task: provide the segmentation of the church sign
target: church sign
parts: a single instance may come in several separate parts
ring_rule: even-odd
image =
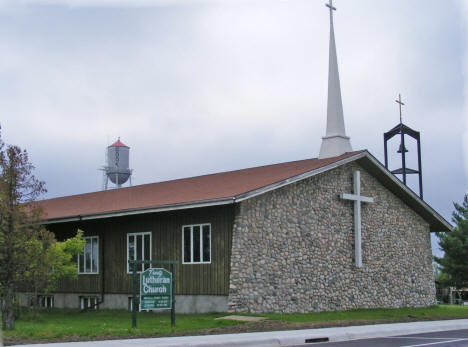
[[[172,299],[172,273],[162,268],[150,268],[140,273],[140,311],[151,310],[171,309]]]

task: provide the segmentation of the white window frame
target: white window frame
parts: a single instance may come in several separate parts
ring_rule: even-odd
[[[150,255],[149,260],[152,260],[152,234],[151,230],[146,232],[127,233],[127,247],[126,245],[127,251],[127,264],[126,266],[127,270],[127,274],[131,274],[133,271],[133,269],[131,269],[128,261],[131,260],[136,260],[134,259],[129,259],[129,240],[130,236],[134,236],[134,240],[136,240],[136,236],[141,235],[142,237],[142,243],[144,246],[144,236],[149,234],[150,238],[150,247],[149,245],[150,251]],[[146,258],[145,257],[145,251],[143,246],[142,255],[142,259]],[[136,241],[135,244],[135,251],[134,253],[136,257],[137,252],[138,254],[136,247]],[[141,273],[141,270],[138,270],[137,273]]]
[[[99,301],[99,297],[97,296],[80,296],[80,309],[82,310],[88,308],[92,308],[90,307],[93,306],[92,309],[93,309],[97,310],[99,305],[98,306]],[[86,298],[88,303],[87,307],[85,307],[84,302]],[[93,304],[91,304],[91,301],[93,301]]]
[[[86,258],[84,255],[85,247],[87,246],[84,247],[83,252],[78,255],[78,259],[77,264],[78,274],[90,275],[95,274],[99,274],[99,256],[100,252],[99,245],[99,236],[85,236],[87,237],[82,237],[83,240],[90,240],[92,246],[92,240],[95,239],[97,240],[97,252],[96,267],[97,271],[93,272],[93,271],[86,272]],[[83,267],[84,271],[80,273],[80,259],[82,254],[83,256],[84,261],[84,265]],[[92,257],[92,248],[91,250],[91,259]]]
[[[38,306],[42,308],[53,308],[54,306],[54,296],[52,295],[39,295],[38,298]]]
[[[211,264],[212,260],[212,253],[211,249],[212,239],[212,232],[211,223],[203,223],[201,224],[191,224],[182,226],[182,264]],[[200,262],[193,262],[193,230],[196,226],[200,227]],[[209,226],[209,247],[210,261],[203,261],[203,226]],[[184,246],[185,248],[185,239],[184,230],[186,227],[190,227],[190,261],[186,262],[184,258],[185,251]]]

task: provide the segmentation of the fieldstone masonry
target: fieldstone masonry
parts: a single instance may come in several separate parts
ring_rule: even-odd
[[[341,310],[359,308],[427,306],[435,304],[435,294],[429,226],[422,218],[355,162],[247,200],[239,204],[234,223],[229,296],[228,303],[230,311],[259,313],[268,312],[304,312]],[[362,240],[363,268],[356,268],[354,262],[353,202],[340,199],[339,194],[353,192],[353,173],[356,169],[361,171],[361,194],[374,198],[374,204],[362,204]]]

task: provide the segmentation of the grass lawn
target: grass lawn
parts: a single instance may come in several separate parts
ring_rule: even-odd
[[[23,314],[15,323],[15,331],[4,331],[4,338],[39,339],[60,339],[64,337],[112,337],[151,336],[166,336],[183,332],[195,334],[199,329],[216,328],[240,323],[228,320],[214,320],[225,314],[176,314],[176,327],[171,327],[169,313],[161,313],[145,312],[137,313],[137,329],[131,329],[131,312],[120,310],[93,310],[82,312],[78,310],[52,309],[48,310],[41,310],[37,316],[30,313]]]
[[[57,341],[70,341],[115,338],[153,336],[153,337],[218,333],[229,333],[270,330],[310,328],[317,327],[407,321],[458,318],[468,318],[468,306],[447,306],[443,305],[426,308],[400,309],[376,309],[300,314],[266,314],[260,315],[269,319],[267,321],[248,323],[226,320],[214,320],[227,314],[222,313],[208,314],[176,315],[176,327],[171,329],[169,313],[138,313],[136,330],[131,328],[131,313],[127,311],[109,310],[101,310],[82,312],[75,310],[63,310],[59,309],[41,310],[37,316],[30,313],[24,313],[16,322],[16,330],[4,332],[5,344],[11,344],[24,342]]]

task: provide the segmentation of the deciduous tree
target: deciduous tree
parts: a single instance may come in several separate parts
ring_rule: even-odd
[[[44,182],[38,180],[33,174],[34,167],[29,161],[28,153],[16,146],[5,146],[0,137],[0,291],[2,299],[2,321],[4,329],[14,329],[14,316],[13,303],[16,285],[28,267],[26,256],[28,241],[35,235],[40,227],[37,223],[41,211],[31,203],[45,192]]]
[[[32,288],[33,300],[34,307],[37,308],[37,303],[38,294],[47,294],[55,289],[60,279],[65,277],[70,278],[77,278],[76,256],[83,251],[85,241],[81,238],[84,231],[78,230],[75,237],[60,242],[55,240],[55,235],[44,228],[38,230],[35,236],[27,241],[25,257],[28,259],[28,266],[23,277],[23,285],[28,288]]]
[[[55,241],[53,234],[49,232],[40,224],[42,211],[35,202],[40,195],[46,192],[43,182],[37,179],[33,174],[34,166],[30,163],[27,151],[12,145],[5,145],[0,136],[0,288],[2,323],[4,329],[14,329],[14,310],[13,303],[19,283],[25,284],[28,280],[41,290],[47,290],[61,276],[71,275],[71,266],[76,276],[76,268],[72,263],[73,254],[78,253],[83,244],[77,239],[59,243]]]

